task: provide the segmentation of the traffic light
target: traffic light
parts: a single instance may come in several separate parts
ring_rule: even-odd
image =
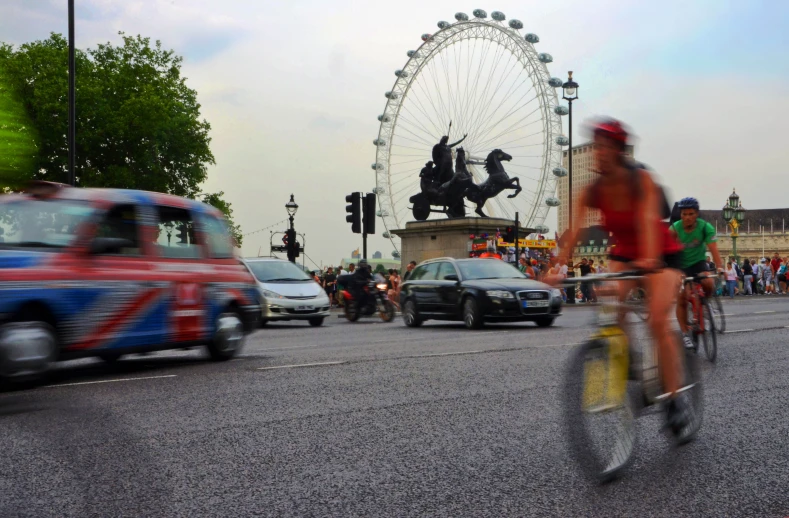
[[[285,241],[288,261],[295,262],[296,257],[298,257],[298,244],[296,241],[296,233],[294,229],[287,229],[285,239],[282,240]]]
[[[516,239],[516,230],[514,226],[509,226],[505,228],[505,233],[503,237],[503,238],[506,243],[514,243]]]
[[[367,193],[364,200],[363,223],[364,233],[368,235],[375,235],[376,204],[376,194],[372,193]]]
[[[181,224],[178,228],[178,232],[177,236],[180,244],[187,244],[188,242],[188,234],[187,225],[185,224]]]
[[[360,201],[360,193],[356,192],[346,196],[345,199],[348,204],[346,207],[347,216],[346,217],[346,221],[351,224],[353,234],[354,233],[361,233],[361,224]]]

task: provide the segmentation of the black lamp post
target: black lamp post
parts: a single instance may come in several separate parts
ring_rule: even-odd
[[[578,89],[579,85],[573,81],[572,77],[573,71],[568,71],[568,81],[562,85],[562,98],[568,102],[568,131],[569,145],[567,154],[568,158],[568,223],[568,228],[571,232],[567,235],[572,235],[572,226],[573,222],[572,209],[573,202],[572,193],[573,171],[572,148],[572,102],[578,99]]]
[[[75,171],[75,142],[76,136],[75,121],[75,43],[74,0],[68,0],[68,30],[69,34],[68,47],[68,126],[67,130],[68,150],[68,184],[72,186],[76,186]]]
[[[298,245],[296,241],[296,234],[294,226],[294,217],[298,209],[298,205],[295,201],[292,193],[290,199],[286,204],[285,207],[289,215],[289,219],[290,227],[289,225],[287,248],[288,252],[287,254],[290,261],[295,263],[296,259],[296,254]]]
[[[739,236],[738,231],[740,225],[744,220],[746,209],[742,207],[739,195],[738,196],[733,188],[733,192],[729,197],[722,210],[723,218],[728,224],[731,230],[731,235],[733,247],[733,257],[738,263],[738,258],[736,244],[737,237]]]

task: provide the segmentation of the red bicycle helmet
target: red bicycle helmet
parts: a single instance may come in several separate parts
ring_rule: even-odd
[[[626,145],[629,137],[629,135],[623,124],[619,121],[615,119],[605,119],[595,123],[592,128],[595,136],[601,135],[620,143],[622,146]]]

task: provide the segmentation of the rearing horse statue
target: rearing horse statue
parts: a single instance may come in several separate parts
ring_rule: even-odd
[[[485,169],[489,176],[484,182],[474,187],[470,187],[466,193],[466,198],[470,201],[477,204],[475,212],[482,217],[488,217],[482,210],[487,200],[496,196],[506,189],[512,189],[516,191],[508,196],[508,198],[515,198],[522,190],[518,177],[510,178],[504,169],[501,162],[513,160],[511,156],[499,149],[494,149],[487,157],[484,165]]]

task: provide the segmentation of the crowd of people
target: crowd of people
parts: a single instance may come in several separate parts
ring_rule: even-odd
[[[716,288],[717,295],[733,297],[738,296],[773,295],[787,295],[787,268],[789,264],[789,257],[780,257],[779,253],[775,252],[772,258],[764,257],[760,259],[749,257],[738,262],[733,256],[729,258],[723,273],[719,274],[719,281]]]

